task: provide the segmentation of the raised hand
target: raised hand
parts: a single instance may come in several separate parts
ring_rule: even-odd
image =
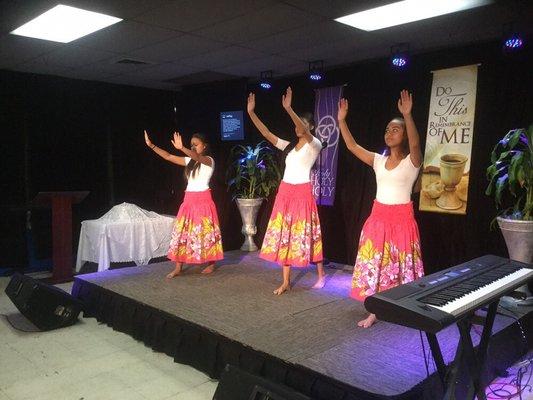
[[[249,95],[247,99],[247,112],[250,113],[254,112],[256,103],[255,102],[255,94],[253,93],[249,93]]]
[[[342,97],[338,104],[338,120],[340,121],[345,120],[346,117],[348,112],[349,107],[348,100]]]
[[[292,90],[290,86],[289,86],[286,91],[286,94],[282,96],[282,104],[285,109],[287,109],[291,107],[292,99]]]
[[[146,130],[144,130],[144,136],[145,142],[148,147],[152,148],[153,145]]]
[[[403,116],[411,114],[412,107],[413,105],[412,94],[410,93],[406,90],[402,90],[400,94],[400,98],[398,101],[398,109]]]
[[[173,133],[173,138],[171,141],[173,145],[177,150],[181,150],[183,149],[183,145],[181,135],[177,131]]]

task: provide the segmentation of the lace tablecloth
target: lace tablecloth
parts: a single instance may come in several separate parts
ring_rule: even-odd
[[[76,265],[76,271],[80,270],[85,261],[98,263],[98,271],[108,270],[111,262],[122,262],[133,261],[138,265],[146,265],[150,259],[167,255],[174,221],[174,216],[161,215],[154,212],[145,210],[133,204],[123,203],[114,207],[99,219],[83,221],[80,234]]]

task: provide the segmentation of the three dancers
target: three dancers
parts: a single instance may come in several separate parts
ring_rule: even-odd
[[[352,281],[350,296],[360,301],[373,294],[414,280],[424,275],[420,246],[420,237],[411,199],[412,188],[417,179],[422,162],[419,134],[411,114],[413,103],[412,95],[404,89],[398,101],[398,109],[403,118],[393,118],[386,127],[384,137],[387,150],[383,155],[365,149],[355,141],[346,122],[349,107],[348,100],[340,99],[338,111],[339,127],[346,146],[357,158],[373,168],[376,176],[377,190],[371,214],[366,221],[361,232]],[[320,222],[310,183],[310,171],[322,148],[321,143],[313,134],[314,122],[311,114],[297,115],[292,108],[292,91],[290,86],[282,98],[282,105],[294,123],[295,139],[290,142],[282,139],[268,129],[255,112],[256,103],[254,93],[249,93],[246,109],[252,122],[266,140],[285,154],[285,171],[277,193],[259,256],[282,266],[282,283],[273,293],[279,296],[291,288],[290,275],[291,267],[305,267],[311,263],[316,263],[318,276],[314,288],[322,288],[325,283]],[[167,161],[186,167],[187,187],[184,200],[179,209],[173,232],[168,257],[176,263],[175,269],[166,276],[170,278],[180,274],[183,263],[208,263],[203,273],[213,273],[215,262],[224,258],[217,213],[208,186],[214,167],[214,160],[209,155],[209,146],[204,136],[195,133],[191,140],[191,150],[185,147],[179,134],[175,132],[172,145],[184,153],[184,157],[174,156],[152,144],[145,130],[146,145]],[[376,322],[376,316],[371,314],[357,324],[365,329]]]

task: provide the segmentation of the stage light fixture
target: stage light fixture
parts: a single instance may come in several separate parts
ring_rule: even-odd
[[[507,39],[504,44],[506,48],[511,49],[518,49],[522,47],[523,45],[523,41],[519,35],[514,35],[514,36]]]
[[[502,34],[502,48],[504,53],[512,53],[520,51],[524,46],[524,41],[522,35],[516,31],[515,23],[511,22],[503,25]]]
[[[266,90],[270,90],[272,87],[272,80],[273,74],[272,70],[268,70],[266,71],[262,71],[260,74],[260,80],[259,85],[262,89]]]
[[[68,43],[79,38],[114,24],[123,20],[122,19],[103,14],[85,10],[78,8],[59,4],[11,32],[11,34],[52,41],[64,43]]]
[[[409,63],[409,43],[401,43],[391,46],[391,50],[390,61],[393,68],[398,69],[402,69],[407,67]]]
[[[310,62],[309,63],[309,72],[308,76],[310,80],[317,82],[323,79],[324,77],[324,61],[322,60],[318,60]]]
[[[511,52],[515,52],[519,51],[523,48],[524,44],[524,40],[523,40],[521,35],[517,33],[508,33],[504,35],[503,44],[503,48],[504,52],[510,53]]]

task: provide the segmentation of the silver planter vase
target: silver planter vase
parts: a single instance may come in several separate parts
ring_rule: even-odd
[[[254,242],[253,238],[257,231],[256,222],[256,218],[260,207],[263,201],[263,198],[249,199],[237,198],[236,200],[238,208],[240,212],[243,223],[242,229],[241,231],[245,237],[244,242],[240,249],[244,251],[255,251],[259,249]]]
[[[497,220],[506,243],[510,259],[526,263],[533,263],[533,221],[514,220],[498,217]],[[516,303],[519,305],[533,305],[533,297],[526,284],[516,290],[523,293],[527,296],[527,299]]]

